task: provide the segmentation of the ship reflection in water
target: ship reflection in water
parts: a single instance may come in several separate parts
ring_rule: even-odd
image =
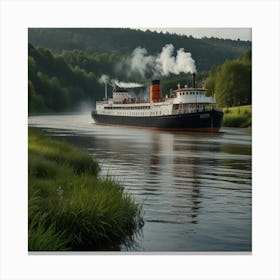
[[[251,132],[245,129],[222,129],[220,133],[198,133],[164,132],[147,130],[93,125],[89,116],[79,115],[39,116],[29,118],[29,125],[43,127],[48,134],[66,138],[70,141],[88,149],[99,161],[102,168],[100,176],[110,175],[117,179],[136,200],[143,205],[145,223],[142,234],[136,237],[135,245],[130,248],[122,248],[122,250],[157,252],[165,251],[172,252],[184,251],[188,252],[209,251],[251,251],[251,227],[252,223],[251,210],[252,189],[251,184]]]

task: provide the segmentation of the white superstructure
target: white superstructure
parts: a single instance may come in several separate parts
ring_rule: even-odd
[[[206,89],[200,88],[192,88],[184,87],[173,90],[169,96],[162,98],[156,102],[152,102],[133,97],[125,89],[113,90],[113,98],[109,98],[102,101],[96,102],[96,113],[102,115],[131,116],[143,117],[147,116],[151,116],[174,115],[206,111],[212,109],[216,102],[215,98],[206,96]]]

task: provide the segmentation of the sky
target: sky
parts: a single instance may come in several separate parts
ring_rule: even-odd
[[[161,31],[165,33],[165,32],[181,34],[186,35],[191,35],[196,38],[209,37],[215,37],[219,38],[236,40],[238,39],[248,41],[246,40],[252,41],[252,32],[251,28],[148,28],[149,30],[154,31],[160,32]],[[143,30],[147,30],[147,28],[140,28]]]

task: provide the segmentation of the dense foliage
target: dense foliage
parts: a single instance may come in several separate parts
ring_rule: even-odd
[[[236,59],[232,60],[228,60],[222,65],[210,71],[210,74],[206,81],[207,88],[210,93],[214,93],[216,97],[218,105],[224,107],[228,107],[251,104],[252,92],[252,55],[250,50],[243,55]]]
[[[29,112],[56,112],[72,110],[83,101],[92,104],[95,98],[99,98],[101,97],[97,94],[103,91],[102,86],[93,72],[89,72],[83,69],[78,66],[72,67],[65,62],[64,58],[60,55],[54,55],[50,50],[40,47],[36,48],[29,43],[28,54],[28,86]]]

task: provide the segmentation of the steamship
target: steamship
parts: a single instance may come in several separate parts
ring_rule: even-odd
[[[107,88],[105,84],[105,98],[101,101],[96,101],[96,110],[93,110],[91,114],[96,124],[108,125],[129,126],[163,130],[172,130],[218,132],[221,127],[223,116],[223,111],[216,108],[216,104],[215,97],[206,96],[206,89],[196,87],[195,74],[192,74],[192,87],[186,85],[182,88],[178,83],[178,87],[175,91],[171,89],[169,95],[164,97],[161,95],[160,80],[153,80],[150,85],[150,96],[149,100],[145,100],[133,97],[126,88],[114,88],[112,98],[107,98]]]

